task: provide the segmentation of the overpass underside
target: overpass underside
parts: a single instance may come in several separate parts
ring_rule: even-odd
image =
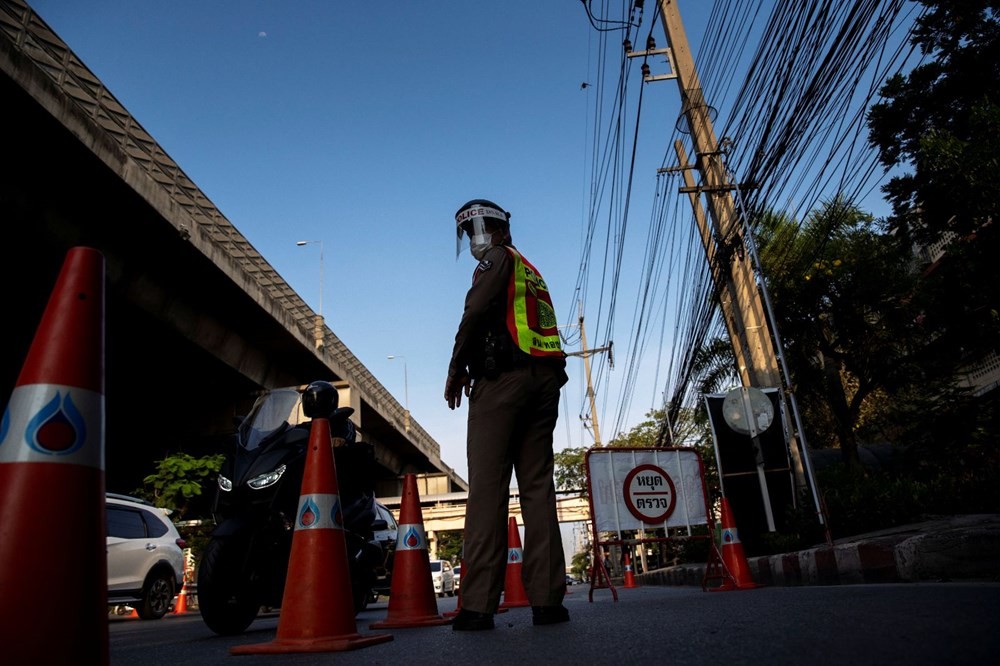
[[[155,460],[182,451],[196,456],[225,451],[234,429],[234,418],[246,413],[259,389],[304,384],[320,378],[337,382],[343,401],[356,409],[355,419],[364,440],[374,443],[383,487],[407,472],[446,475],[453,491],[468,487],[440,458],[440,447],[416,422],[404,429],[404,409],[325,325],[315,334],[316,315],[59,38],[21,0],[0,0],[0,97],[3,107],[3,156],[0,169],[0,213],[3,219],[0,266],[4,287],[4,353],[0,359],[0,399],[6,405],[67,250],[77,245],[93,246],[104,254],[107,267],[106,326],[106,468],[108,490],[131,492],[155,469]]]

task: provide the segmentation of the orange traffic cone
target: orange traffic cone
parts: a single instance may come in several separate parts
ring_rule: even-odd
[[[722,540],[721,553],[723,572],[721,576],[723,582],[721,586],[711,589],[711,591],[726,591],[759,588],[761,586],[753,581],[730,507],[726,498],[722,497],[722,518],[721,522],[722,534]]]
[[[188,612],[186,582],[181,584],[182,586],[177,598],[177,602],[174,608],[173,614],[185,614]]]
[[[387,616],[385,620],[370,624],[371,628],[400,628],[448,624],[451,620],[438,613],[431,572],[426,539],[415,474],[405,474],[397,533],[399,537],[394,555]]]
[[[635,580],[631,562],[630,554],[627,550],[625,553],[624,566],[624,588],[634,588],[638,587]]]
[[[527,597],[522,578],[523,558],[523,551],[517,524],[516,518],[510,517],[508,523],[508,558],[506,570],[503,597],[503,602],[499,608],[508,608],[529,606],[530,602]]]
[[[109,662],[107,607],[104,424],[104,256],[93,248],[77,247],[68,251],[0,423],[0,587],[5,601],[0,607],[4,661],[11,663],[72,663],[89,654],[98,664]],[[74,610],[71,620],[39,621],[51,615],[51,599],[58,599]],[[55,516],[60,517],[58,530],[50,520]]]
[[[313,418],[312,422],[298,509],[276,638],[270,643],[237,646],[230,649],[233,655],[331,652],[351,650],[391,640],[393,636],[389,634],[361,635],[357,633],[337,477],[332,451],[329,420],[325,418]]]

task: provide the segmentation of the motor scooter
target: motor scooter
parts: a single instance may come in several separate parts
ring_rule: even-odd
[[[312,418],[328,418],[344,520],[344,536],[347,547],[350,585],[355,613],[365,608],[372,595],[372,587],[388,588],[395,544],[384,539],[376,540],[373,533],[386,530],[386,521],[378,516],[374,491],[374,454],[372,445],[356,440],[356,432],[349,418],[354,409],[338,406],[337,389],[328,382],[314,382],[306,386],[263,391],[247,416],[239,420],[234,449],[225,459],[219,475],[213,510],[216,525],[199,563],[197,583],[198,603],[203,620],[212,631],[222,635],[242,634],[253,621],[262,607],[277,608],[282,604]]]

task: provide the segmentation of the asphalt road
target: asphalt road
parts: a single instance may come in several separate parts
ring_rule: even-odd
[[[687,663],[721,665],[744,664],[951,664],[992,663],[1000,649],[1000,584],[964,582],[842,586],[772,587],[732,592],[703,592],[699,588],[654,586],[620,590],[617,604],[608,590],[596,590],[593,604],[587,601],[587,586],[574,586],[566,601],[572,620],[566,624],[534,628],[529,608],[516,608],[497,616],[497,628],[489,632],[454,632],[446,626],[371,631],[367,625],[385,619],[387,603],[374,604],[355,619],[358,634],[391,633],[391,641],[347,652],[270,656],[230,656],[230,646],[272,641],[280,619],[277,614],[258,618],[244,636],[219,638],[206,628],[197,614],[171,616],[159,621],[115,620],[110,623],[110,664],[152,666],[218,664],[228,660],[245,665],[280,662],[284,664],[418,664],[471,663],[477,666],[545,664]],[[439,613],[454,610],[456,599],[438,599]]]

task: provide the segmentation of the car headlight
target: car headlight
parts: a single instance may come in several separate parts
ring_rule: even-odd
[[[226,477],[220,474],[217,479],[218,485],[220,489],[226,492],[230,492],[232,489],[232,482]]]
[[[270,472],[255,477],[247,482],[252,489],[257,490],[266,488],[277,483],[286,470],[286,465],[282,465]]]

